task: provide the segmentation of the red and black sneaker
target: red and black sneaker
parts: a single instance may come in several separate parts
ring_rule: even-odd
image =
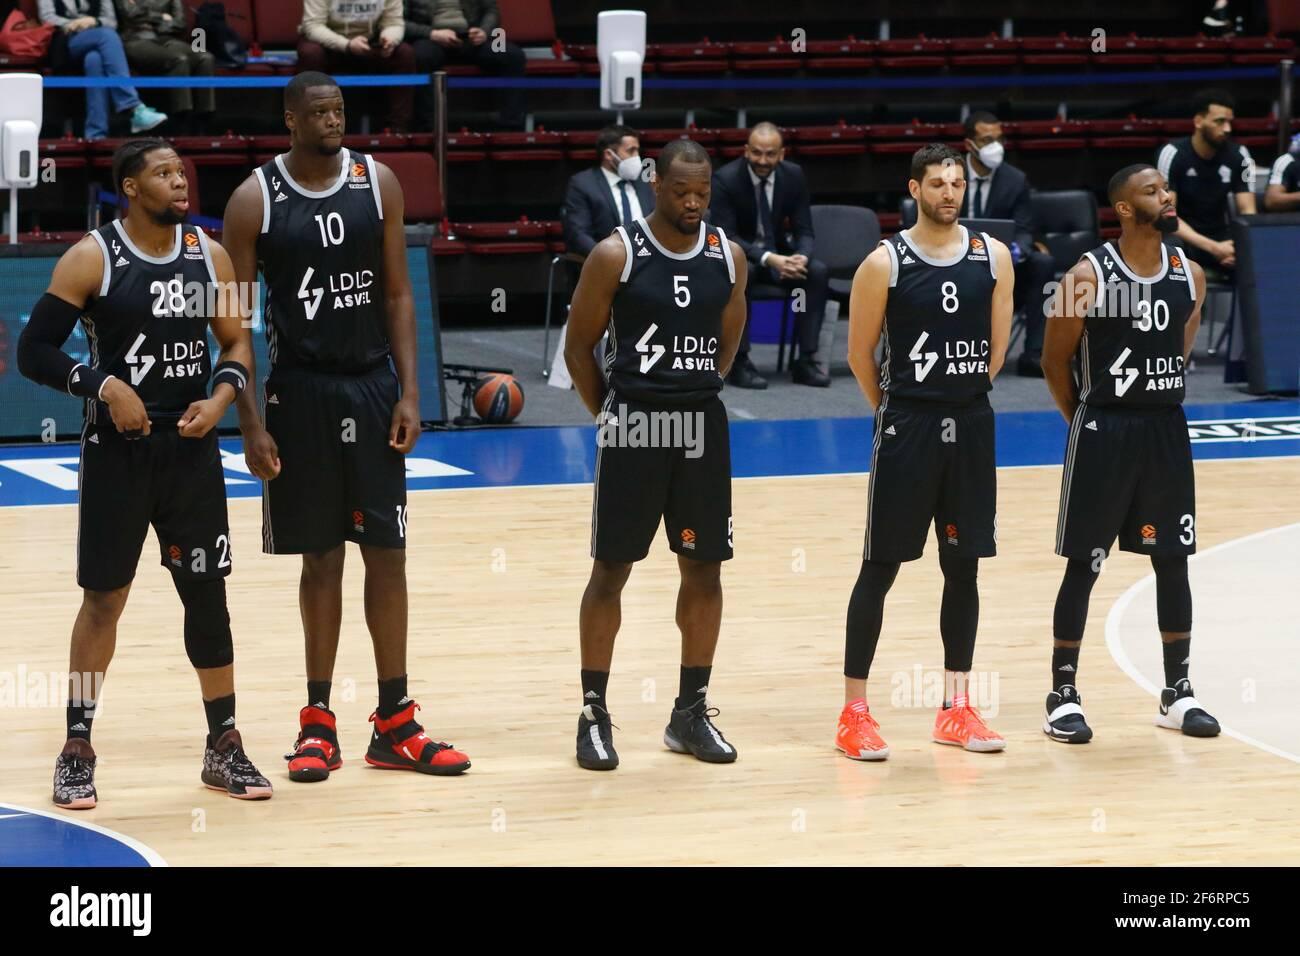
[[[419,705],[409,700],[405,708],[386,720],[373,712],[369,719],[374,723],[374,730],[365,759],[368,764],[384,769],[401,769],[436,775],[459,775],[471,766],[468,756],[456,750],[449,744],[432,740],[414,718]]]
[[[330,772],[342,767],[341,752],[338,744],[335,715],[327,709],[308,704],[300,712],[300,733],[295,743],[293,752],[286,755],[290,780],[298,782],[315,782],[328,779]]]

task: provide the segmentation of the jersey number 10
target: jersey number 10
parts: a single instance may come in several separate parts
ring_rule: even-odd
[[[339,212],[331,212],[324,216],[317,214],[314,218],[319,228],[323,247],[327,247],[331,245],[342,245],[344,238],[344,222]]]

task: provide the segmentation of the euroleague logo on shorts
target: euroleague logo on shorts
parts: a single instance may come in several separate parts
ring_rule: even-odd
[[[958,543],[958,530],[955,524],[950,523],[945,526],[946,539],[948,544],[957,545]]]
[[[681,531],[680,536],[683,549],[691,550],[695,550],[696,534],[693,529],[687,528]]]
[[[178,567],[181,565],[181,559],[182,553],[180,548],[175,545],[168,546],[167,553],[172,564]]]
[[[358,510],[354,510],[352,514],[353,530],[361,533],[365,533],[364,520],[364,515],[362,511]]]
[[[1157,544],[1157,534],[1156,527],[1151,524],[1145,524],[1140,528],[1140,532],[1142,539],[1143,546],[1153,546]]]

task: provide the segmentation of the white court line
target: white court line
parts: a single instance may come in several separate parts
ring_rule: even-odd
[[[21,813],[50,818],[67,824],[84,828],[112,838],[134,850],[152,867],[168,867],[169,865],[158,852],[131,837],[92,823],[72,818],[68,814],[81,811],[66,811],[60,812],[39,810],[0,802],[0,809],[17,810]]]
[[[1156,575],[1151,573],[1137,581],[1124,592],[1111,608],[1105,623],[1105,636],[1107,647],[1113,659],[1130,678],[1142,688],[1158,698],[1162,688],[1158,688],[1143,676],[1128,656],[1120,641],[1120,623],[1125,611],[1137,595],[1154,584]],[[1189,563],[1223,550],[1247,543],[1268,535],[1300,529],[1300,522],[1268,529],[1222,543],[1190,556]],[[1296,763],[1300,763],[1300,756],[1236,731],[1221,723],[1222,732],[1247,744]]]

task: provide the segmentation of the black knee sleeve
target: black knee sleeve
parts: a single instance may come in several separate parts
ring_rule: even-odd
[[[939,560],[944,579],[944,585],[940,616],[940,628],[945,656],[944,670],[966,673],[972,669],[979,614],[979,602],[977,581],[978,559],[953,555],[940,550]]]
[[[898,562],[887,563],[864,560],[849,602],[846,631],[844,675],[851,679],[867,679],[882,625],[885,598],[896,577],[900,566]]]
[[[1084,635],[1091,591],[1097,579],[1099,572],[1093,570],[1091,561],[1084,559],[1069,559],[1055,603],[1053,622],[1053,635],[1056,640],[1069,641],[1081,641]]]
[[[226,600],[225,578],[201,581],[185,580],[173,577],[173,582],[184,606],[184,641],[187,654],[193,666],[199,670],[227,666],[233,663],[233,643]]]
[[[1159,631],[1169,633],[1189,633],[1192,625],[1192,604],[1186,556],[1167,557],[1153,556],[1151,559],[1156,578],[1157,612]]]

